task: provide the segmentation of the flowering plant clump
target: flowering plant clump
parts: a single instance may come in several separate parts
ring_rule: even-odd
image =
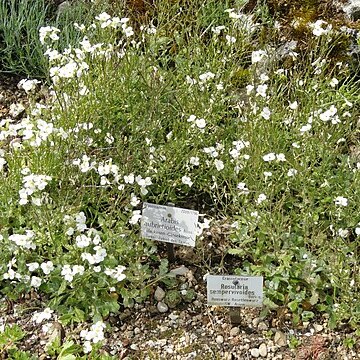
[[[356,285],[360,279],[356,268],[359,237],[360,161],[350,146],[359,147],[359,141],[353,133],[358,117],[356,84],[349,78],[346,63],[339,63],[331,67],[327,57],[336,38],[336,29],[321,21],[309,24],[315,41],[308,53],[302,53],[294,40],[286,51],[276,51],[258,35],[266,29],[278,36],[281,28],[257,14],[248,15],[237,9],[224,9],[221,3],[215,12],[205,4],[196,22],[201,28],[188,28],[177,23],[177,9],[173,8],[174,15],[147,25],[135,26],[132,19],[101,12],[90,25],[74,24],[81,37],[79,42],[62,50],[57,45],[63,30],[49,26],[41,27],[39,34],[49,66],[49,93],[45,101],[39,101],[35,93],[37,82],[28,78],[18,84],[30,97],[30,106],[22,119],[7,118],[0,121],[0,291],[13,298],[33,290],[47,295],[49,310],[34,315],[34,322],[49,320],[54,309],[63,323],[93,320],[93,325],[80,333],[85,354],[104,340],[104,318],[148,297],[159,272],[160,255],[155,243],[140,237],[141,206],[144,201],[198,209],[206,217],[198,227],[198,246],[220,249],[241,259],[239,268],[231,270],[240,274],[263,275],[265,279],[265,310],[288,307],[295,323],[309,320],[317,311],[330,313],[330,324],[360,321],[360,310],[352,304],[358,297]],[[222,218],[231,229],[220,243],[207,244],[210,224],[206,216]]]

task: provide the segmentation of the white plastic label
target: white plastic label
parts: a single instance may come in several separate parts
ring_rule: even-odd
[[[196,232],[199,214],[197,211],[175,207],[144,203],[143,208],[141,222],[141,233],[142,237],[154,240],[195,247]]]
[[[263,277],[255,277],[235,276],[225,275],[223,276],[207,275],[207,304],[210,305],[237,307],[241,306],[258,307],[262,307],[263,295]]]

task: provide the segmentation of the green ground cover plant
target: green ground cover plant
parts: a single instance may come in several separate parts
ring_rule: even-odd
[[[89,24],[95,15],[102,7],[106,7],[106,3],[90,6],[88,2],[81,0],[70,2],[68,7],[64,7],[60,12],[52,1],[46,0],[35,0],[31,1],[25,0],[2,0],[0,3],[0,70],[1,72],[40,78],[47,78],[49,69],[47,61],[41,44],[39,38],[39,30],[42,26],[49,25],[62,28],[62,36],[57,45],[57,49],[62,50],[67,47],[80,41],[79,33],[72,27],[74,22]]]
[[[329,313],[329,324],[334,327],[343,323],[356,326],[360,320],[358,247],[360,232],[359,204],[360,200],[359,180],[360,158],[350,150],[359,147],[358,85],[350,75],[347,64],[329,56],[341,33],[324,20],[308,24],[307,49],[299,49],[296,42],[279,43],[282,29],[262,5],[250,15],[219,1],[196,2],[185,8],[161,0],[155,7],[153,20],[136,27],[131,19],[103,12],[96,16],[92,25],[73,25],[79,42],[63,50],[58,45],[64,30],[49,26],[40,29],[40,42],[47,59],[51,84],[50,95],[46,102],[37,102],[35,82],[22,82],[31,102],[27,117],[18,122],[5,120],[0,123],[0,162],[2,171],[0,179],[0,292],[14,298],[34,289],[48,298],[48,314],[55,310],[63,323],[93,321],[93,330],[82,334],[85,352],[103,339],[104,318],[148,297],[153,285],[169,276],[154,243],[139,236],[142,201],[164,204],[169,202],[202,211],[206,220],[199,225],[199,237],[206,222],[222,220],[231,226],[231,235],[226,241],[226,252],[235,258],[235,273],[265,276],[265,311],[287,308],[295,324],[308,320],[320,313]],[[207,237],[202,237],[197,246],[206,246]]]

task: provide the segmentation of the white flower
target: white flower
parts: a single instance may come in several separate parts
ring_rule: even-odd
[[[223,161],[216,159],[215,159],[214,163],[217,170],[220,171],[224,169],[224,165]]]
[[[45,320],[50,320],[54,311],[49,308],[45,308],[43,312],[38,312],[33,315],[32,320],[38,324]]]
[[[311,124],[307,124],[305,125],[300,128],[300,132],[303,134],[306,132],[310,131],[312,127]]]
[[[142,216],[140,210],[135,210],[132,212],[132,216],[129,221],[130,224],[134,225],[138,223]]]
[[[247,95],[250,95],[254,88],[254,86],[252,85],[247,85],[246,87]]]
[[[92,350],[92,346],[90,341],[85,341],[83,344],[83,350],[85,354],[87,354],[91,352]]]
[[[331,25],[326,22],[322,20],[318,20],[314,23],[310,23],[309,25],[312,30],[313,34],[318,37],[328,33],[331,31],[332,27]],[[324,26],[327,25],[327,26],[325,29]]]
[[[48,38],[48,36],[51,40],[55,41],[59,39],[58,32],[59,34],[60,30],[54,27],[48,26],[46,27],[41,27],[39,30],[39,35],[40,43],[43,44],[45,43],[46,38]]]
[[[289,104],[289,108],[293,110],[296,110],[298,107],[298,103],[299,102],[295,101],[294,102]]]
[[[264,172],[265,180],[267,179],[267,178],[272,176],[272,172],[268,171],[266,171]]]
[[[130,204],[134,207],[138,205],[140,202],[140,201],[136,196],[135,194],[131,194]]]
[[[123,176],[125,177],[124,178],[125,183],[129,184],[133,184],[135,180],[134,174],[132,173],[128,175]]]
[[[187,118],[187,122],[193,122],[196,118],[196,116],[194,115],[190,115],[188,119]]]
[[[260,204],[267,199],[266,195],[264,194],[260,194],[257,199],[256,202],[258,204]]]
[[[38,269],[39,268],[39,264],[36,262],[32,262],[34,263],[29,263],[25,265],[27,266],[29,271],[32,272]]]
[[[240,194],[247,194],[249,193],[249,189],[247,188],[245,183],[243,182],[241,182],[237,184],[237,189],[240,190]]]
[[[348,205],[348,199],[344,197],[340,196],[339,196],[334,199],[335,205],[343,206],[344,207]]]
[[[195,166],[199,166],[199,158],[197,157],[191,157],[189,163],[190,161],[190,164]]]
[[[267,53],[266,52],[262,50],[257,50],[259,51],[253,51],[251,56],[252,64],[257,63],[263,60],[267,55]]]
[[[356,227],[355,230],[355,234],[358,236],[360,236],[360,227]]]
[[[256,89],[256,93],[258,93],[255,95],[259,95],[265,98],[266,97],[266,93],[268,86],[267,84],[260,84],[262,85],[258,85]]]
[[[190,188],[193,184],[193,182],[192,182],[190,177],[188,176],[183,176],[181,180],[182,180],[182,183],[189,186]]]
[[[349,232],[347,229],[343,229],[341,227],[338,231],[338,235],[343,238],[346,238],[348,236]]]
[[[40,286],[42,282],[41,278],[34,276],[31,277],[31,281],[30,285],[35,288],[41,287]]]
[[[119,282],[125,279],[126,277],[126,275],[122,272],[126,270],[126,267],[121,265],[119,265],[114,269],[106,268],[104,272],[105,274],[118,281]]]
[[[288,170],[287,175],[289,177],[295,176],[296,175],[298,171],[295,169],[292,168]]]
[[[232,36],[228,35],[225,36],[227,44],[230,45],[236,42],[236,38]]]
[[[264,154],[263,159],[264,161],[268,162],[272,161],[276,159],[276,154],[274,153],[269,153],[265,155]]]
[[[44,273],[45,274],[47,275],[51,273],[50,272],[54,270],[54,266],[52,262],[53,261],[46,261],[48,262],[43,262],[40,266]]]
[[[31,92],[36,89],[36,84],[40,83],[40,81],[36,80],[22,79],[17,85],[19,89],[23,89],[27,94]]]
[[[205,120],[201,118],[202,119],[196,119],[195,123],[198,128],[202,129],[206,127],[206,122]]]
[[[271,112],[269,108],[268,107],[264,107],[260,115],[266,120],[269,120],[270,118]]]
[[[211,72],[205,72],[207,73],[202,73],[204,74],[199,75],[199,79],[201,82],[205,82],[209,80],[214,78],[215,76],[215,74]]]
[[[330,82],[330,86],[334,88],[337,86],[339,82],[336,78],[332,78],[332,80]]]
[[[212,27],[212,29],[211,29],[214,33],[215,35],[219,35],[221,31],[225,29],[225,26],[215,26],[217,27]]]
[[[276,157],[277,161],[281,162],[285,162],[286,160],[285,155],[282,153],[278,154],[276,154]]]

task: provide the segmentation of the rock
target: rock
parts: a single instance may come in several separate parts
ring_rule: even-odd
[[[218,335],[216,338],[216,343],[220,345],[221,344],[224,342],[224,337],[222,335]]]
[[[71,7],[71,3],[68,1],[64,1],[60,4],[59,5],[57,11],[57,16],[63,15],[62,14],[67,12]]]
[[[45,351],[48,351],[51,347],[55,346],[61,347],[61,346],[65,337],[65,333],[64,329],[60,323],[55,321],[51,326],[49,330],[48,331],[48,338],[45,347],[44,346]]]
[[[256,328],[260,322],[260,318],[256,317],[258,318],[254,318],[252,321],[252,324],[254,328]]]
[[[262,343],[259,347],[259,354],[260,356],[265,358],[266,357],[268,352],[267,347],[265,343]]]
[[[315,332],[321,332],[323,330],[323,326],[319,324],[315,324],[313,325]]]
[[[343,10],[346,15],[350,20],[355,21],[359,20],[360,18],[360,0],[349,0],[348,3],[343,6]]]
[[[260,331],[264,331],[268,330],[268,325],[264,322],[260,322],[258,325],[258,330]]]
[[[260,356],[259,349],[255,348],[254,348],[250,350],[250,353],[252,357],[257,358]]]
[[[233,327],[230,331],[230,336],[234,337],[238,335],[240,332],[240,331],[239,327]]]
[[[164,302],[160,302],[157,304],[157,308],[160,313],[164,313],[167,312],[169,308],[168,307]]]
[[[156,289],[155,294],[154,292],[154,297],[156,301],[160,302],[161,301],[165,298],[165,292],[162,288],[158,286]]]
[[[131,349],[135,351],[139,350],[139,348],[137,344],[131,344],[130,346],[130,350]]]
[[[185,276],[190,270],[186,267],[183,265],[179,267],[171,270],[170,273],[172,273],[176,275],[183,276]]]
[[[281,347],[283,347],[287,345],[287,340],[286,336],[283,332],[279,331],[276,331],[274,339],[275,344]]]

